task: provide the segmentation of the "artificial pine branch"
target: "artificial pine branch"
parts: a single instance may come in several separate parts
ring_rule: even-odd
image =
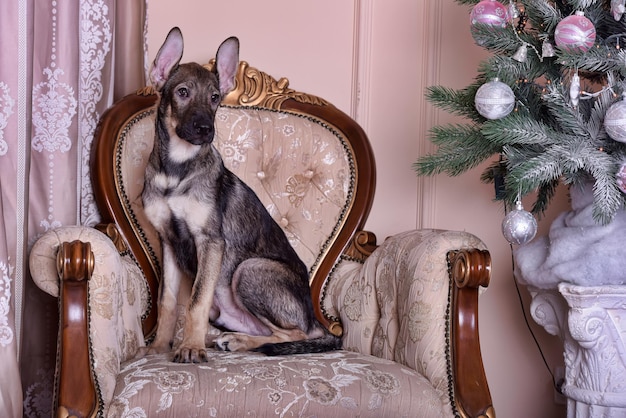
[[[525,2],[525,11],[529,19],[530,25],[545,34],[547,39],[547,34],[553,32],[557,24],[563,17],[559,11],[549,2],[544,0],[529,0]]]
[[[430,138],[433,143],[439,145],[438,152],[422,158],[414,164],[415,170],[421,175],[431,175],[445,173],[451,176],[455,176],[473,168],[487,159],[497,152],[497,149],[487,142],[476,125],[454,125],[450,124],[445,126],[437,126],[432,129]]]
[[[431,86],[427,88],[426,95],[427,100],[436,106],[454,115],[465,117],[479,122],[483,119],[476,110],[474,104],[474,98],[479,85],[474,85],[462,90],[456,90],[441,86]]]

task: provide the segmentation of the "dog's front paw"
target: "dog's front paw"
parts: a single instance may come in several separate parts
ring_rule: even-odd
[[[160,346],[152,345],[150,346],[140,347],[135,355],[135,358],[141,358],[147,355],[154,354],[160,354],[169,352],[172,349],[168,346]]]
[[[207,362],[208,360],[207,352],[205,347],[189,347],[184,345],[176,350],[173,358],[173,362],[180,363],[198,363]]]
[[[222,333],[219,337],[215,339],[215,345],[217,349],[224,351],[244,351],[249,350],[249,336],[245,334],[239,333],[225,332],[227,333]]]

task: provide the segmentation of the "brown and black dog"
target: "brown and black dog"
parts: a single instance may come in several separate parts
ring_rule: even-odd
[[[239,55],[239,40],[233,37],[226,39],[217,50],[215,69],[211,71],[195,63],[179,64],[183,51],[183,39],[179,28],[173,28],[158,52],[150,72],[150,78],[160,95],[157,111],[154,148],[149,158],[142,197],[146,214],[160,235],[163,253],[163,271],[158,304],[158,325],[155,341],[141,353],[170,352],[176,320],[176,302],[181,280],[190,279],[193,285],[185,316],[182,342],[172,358],[176,362],[206,362],[205,338],[210,322],[225,330],[214,342],[218,349],[231,351],[254,350],[273,355],[328,351],[340,348],[342,340],[329,332],[314,316],[307,269],[294,250],[283,232],[250,188],[226,167],[213,143],[215,132],[214,118],[222,98],[234,87]]]

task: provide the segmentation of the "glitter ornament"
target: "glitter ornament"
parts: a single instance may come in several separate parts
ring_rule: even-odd
[[[548,58],[556,56],[554,48],[552,44],[546,40],[542,44],[542,53],[541,57],[544,58]]]
[[[505,217],[502,224],[502,232],[506,240],[511,244],[523,245],[529,242],[535,237],[537,230],[537,222],[532,214],[524,210],[522,203],[519,199],[516,203],[516,208],[508,213]]]
[[[626,162],[623,162],[619,170],[616,175],[616,183],[621,192],[622,192],[626,194]]]
[[[482,85],[477,91],[475,97],[475,106],[478,112],[484,117],[491,120],[499,119],[505,117],[513,110],[515,103],[515,95],[510,87],[496,78]]]
[[[470,17],[472,25],[479,24],[484,24],[492,26],[498,26],[504,28],[510,20],[509,13],[506,7],[499,2],[494,0],[483,0],[474,6],[471,12]]]
[[[508,11],[510,19],[516,19],[520,17],[519,9],[513,0],[511,0],[508,7]]]
[[[596,37],[596,31],[591,21],[585,17],[583,12],[578,11],[573,15],[569,16],[560,21],[557,25],[555,31],[555,42],[557,46],[569,51],[579,51],[583,52],[589,50],[594,44]]]
[[[607,134],[615,141],[626,143],[626,102],[622,100],[611,105],[605,114],[604,125]]]
[[[527,58],[527,52],[528,48],[526,43],[523,44],[523,45],[519,47],[515,54],[511,58],[515,60],[522,63],[526,62]]]
[[[577,71],[576,71],[572,77],[570,86],[569,91],[570,99],[572,106],[577,107],[579,102],[580,90],[580,78]]]
[[[613,17],[615,21],[619,21],[622,17],[626,10],[625,3],[626,5],[626,0],[611,0],[611,12]]]

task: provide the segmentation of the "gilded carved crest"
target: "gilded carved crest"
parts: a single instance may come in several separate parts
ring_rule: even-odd
[[[292,99],[302,103],[306,103],[324,106],[329,105],[326,101],[316,96],[298,92],[290,88],[288,79],[283,77],[277,80],[268,74],[250,66],[247,62],[241,60],[236,77],[236,84],[235,89],[228,94],[224,99],[223,104],[230,105],[258,106],[271,109],[280,110],[284,101]],[[214,59],[205,66],[210,69],[214,66]]]

